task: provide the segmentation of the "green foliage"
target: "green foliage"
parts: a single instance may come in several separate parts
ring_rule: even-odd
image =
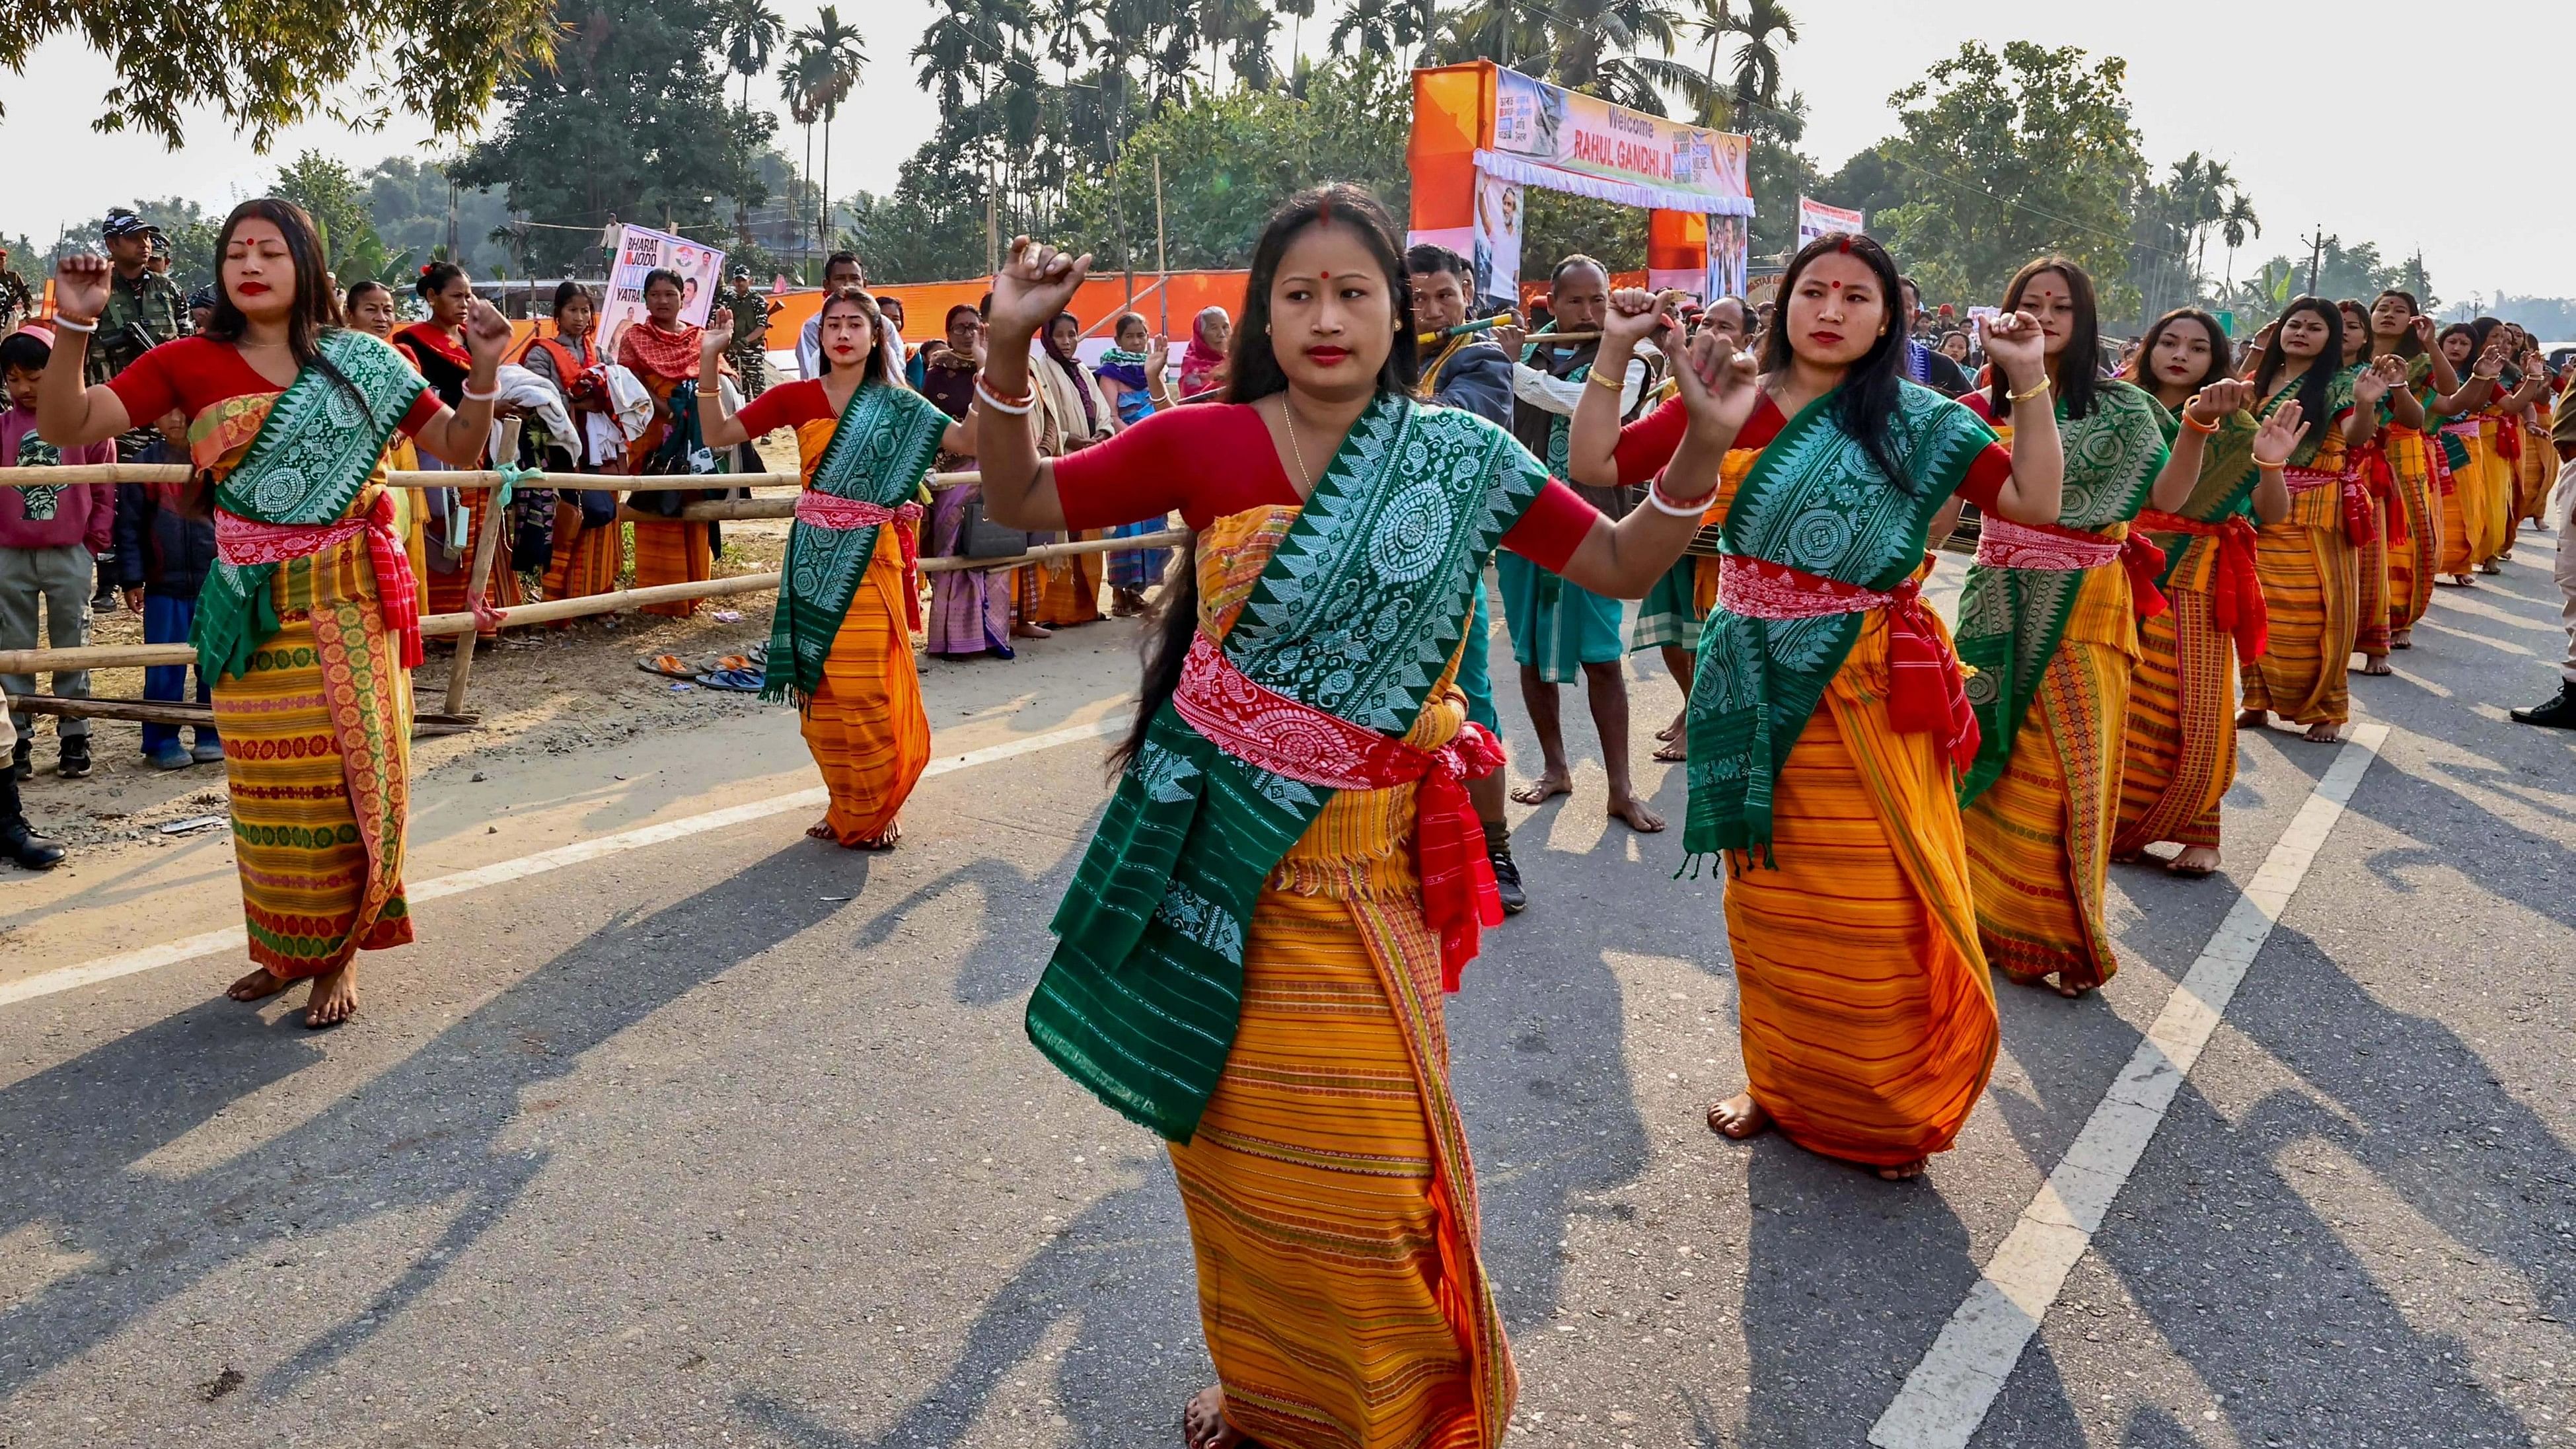
[[[2011,42],[1999,53],[1973,40],[1892,97],[1903,131],[1879,149],[1907,172],[1910,199],[1872,219],[1928,297],[1982,300],[1998,296],[2014,271],[2033,257],[2054,253],[2072,257],[2097,278],[2108,315],[2132,311],[2136,299],[2125,281],[2131,231],[2128,203],[2147,173],[2124,93],[2126,61],[2113,57],[2090,62],[2080,49]]]
[[[626,220],[704,235],[721,232],[739,204],[765,198],[754,161],[775,127],[769,115],[727,106],[714,59],[721,51],[718,20],[704,0],[590,0],[589,8],[568,18],[555,69],[519,76],[500,91],[508,112],[489,138],[473,146],[453,175],[468,186],[504,188],[510,208],[535,222],[573,226],[576,230],[530,229],[525,267],[549,275],[596,250],[596,227],[613,211]]]
[[[1546,279],[1560,260],[1575,253],[1589,254],[1613,272],[1643,270],[1646,265],[1648,212],[1635,207],[1536,187],[1523,187],[1522,280]]]
[[[449,226],[451,189],[448,169],[437,163],[423,163],[406,156],[392,156],[365,171],[359,178],[366,188],[366,207],[372,226],[391,259],[402,258],[406,265],[387,281],[401,298],[410,296],[410,272],[435,251],[444,255]],[[455,192],[457,247],[452,258],[474,275],[488,275],[505,253],[489,241],[490,234],[508,222],[508,204],[502,192],[460,186]]]
[[[80,5],[38,2],[0,7],[0,60],[16,71],[39,44],[61,34],[113,52],[119,73],[91,126],[99,132],[144,131],[178,150],[189,110],[210,107],[264,151],[282,127],[325,116],[362,130],[380,127],[394,108],[425,119],[443,136],[471,130],[506,77],[550,60],[555,43],[552,0],[500,0],[462,6],[443,0],[388,0],[374,4],[327,4],[255,9],[207,0],[87,0]]]

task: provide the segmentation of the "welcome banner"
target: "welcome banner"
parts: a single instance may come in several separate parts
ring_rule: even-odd
[[[726,252],[682,237],[630,224],[622,225],[597,331],[604,357],[614,360],[618,343],[626,329],[646,318],[643,289],[648,274],[657,269],[673,271],[683,279],[683,300],[678,321],[703,327],[716,300]]]
[[[1859,210],[1836,207],[1802,196],[1798,200],[1798,239],[1801,247],[1818,237],[1837,233],[1860,234],[1865,231],[1865,213]]]

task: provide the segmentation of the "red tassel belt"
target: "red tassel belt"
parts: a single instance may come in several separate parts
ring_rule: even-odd
[[[919,501],[910,501],[895,507],[838,497],[809,488],[799,494],[793,514],[797,522],[832,531],[852,531],[895,523],[903,564],[908,622],[915,631],[921,630],[918,524],[924,513]]]
[[[1889,591],[1879,592],[1760,558],[1727,554],[1720,559],[1719,604],[1741,616],[1774,620],[1808,619],[1883,609],[1888,611],[1890,685],[1888,712],[1891,725],[1900,732],[1933,734],[1957,771],[1964,772],[1976,758],[1980,738],[1976,718],[1967,701],[1961,666],[1945,633],[1921,600],[1919,583],[1910,577]]]
[[[2162,613],[2170,606],[2155,581],[2165,565],[2164,552],[2134,529],[2118,540],[2084,530],[2055,525],[2022,525],[1987,514],[1982,521],[1974,562],[1990,567],[2068,571],[2082,571],[2119,561],[2127,567],[2136,617],[2145,619]]]
[[[218,558],[236,566],[279,563],[310,556],[366,533],[385,628],[397,638],[402,667],[418,668],[424,660],[417,585],[403,542],[394,530],[395,506],[390,492],[379,491],[372,506],[361,515],[318,525],[276,524],[243,517],[218,507],[214,512]]]
[[[1468,721],[1447,746],[1428,752],[1281,695],[1242,674],[1207,635],[1195,637],[1173,699],[1181,716],[1231,757],[1290,779],[1335,790],[1378,790],[1418,782],[1416,856],[1426,920],[1441,933],[1444,990],[1456,991],[1465,965],[1479,953],[1481,929],[1504,920],[1498,888],[1484,845],[1482,827],[1463,782],[1490,774],[1505,761],[1501,742],[1482,726]]]
[[[2268,612],[2260,585],[2256,556],[2256,528],[2242,515],[2233,515],[2216,523],[2205,523],[2151,508],[2141,513],[2135,524],[2138,529],[2216,539],[2219,553],[2212,589],[2213,618],[2217,628],[2233,636],[2240,659],[2261,657],[2268,645]]]
[[[2378,524],[2370,493],[2357,469],[2331,473],[2311,469],[2291,468],[2285,471],[2285,482],[2289,492],[2295,495],[2311,492],[2330,485],[2339,488],[2341,508],[2347,540],[2356,547],[2364,546],[2377,532]]]
[[[2396,480],[2384,446],[2376,441],[2363,447],[2355,457],[2355,465],[2369,497],[2383,510],[2387,544],[2401,546],[2412,542],[2405,509],[2397,494]]]

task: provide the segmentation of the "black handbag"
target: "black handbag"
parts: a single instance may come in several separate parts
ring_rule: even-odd
[[[1011,558],[1028,552],[1032,539],[1030,532],[1005,527],[986,520],[983,498],[979,495],[966,503],[952,556],[974,559]]]

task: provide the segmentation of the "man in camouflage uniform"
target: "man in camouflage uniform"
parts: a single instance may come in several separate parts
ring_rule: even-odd
[[[5,335],[23,322],[32,320],[38,308],[35,292],[23,277],[8,265],[9,249],[0,245],[0,335]]]
[[[748,268],[738,267],[732,272],[730,292],[723,300],[733,313],[734,340],[727,352],[739,376],[746,397],[758,397],[767,386],[766,331],[771,317],[768,300],[752,290]]]
[[[183,293],[165,269],[150,265],[158,231],[128,208],[111,208],[102,229],[102,241],[112,263],[108,296],[87,353],[87,381],[93,385],[105,384],[157,344],[186,335],[187,310]],[[159,419],[136,419],[138,426],[118,439],[117,451],[120,462],[174,462],[154,426]],[[112,583],[116,575],[112,553],[99,556],[98,593],[92,604],[97,611],[113,612],[120,604]],[[167,240],[160,241],[166,257]]]

